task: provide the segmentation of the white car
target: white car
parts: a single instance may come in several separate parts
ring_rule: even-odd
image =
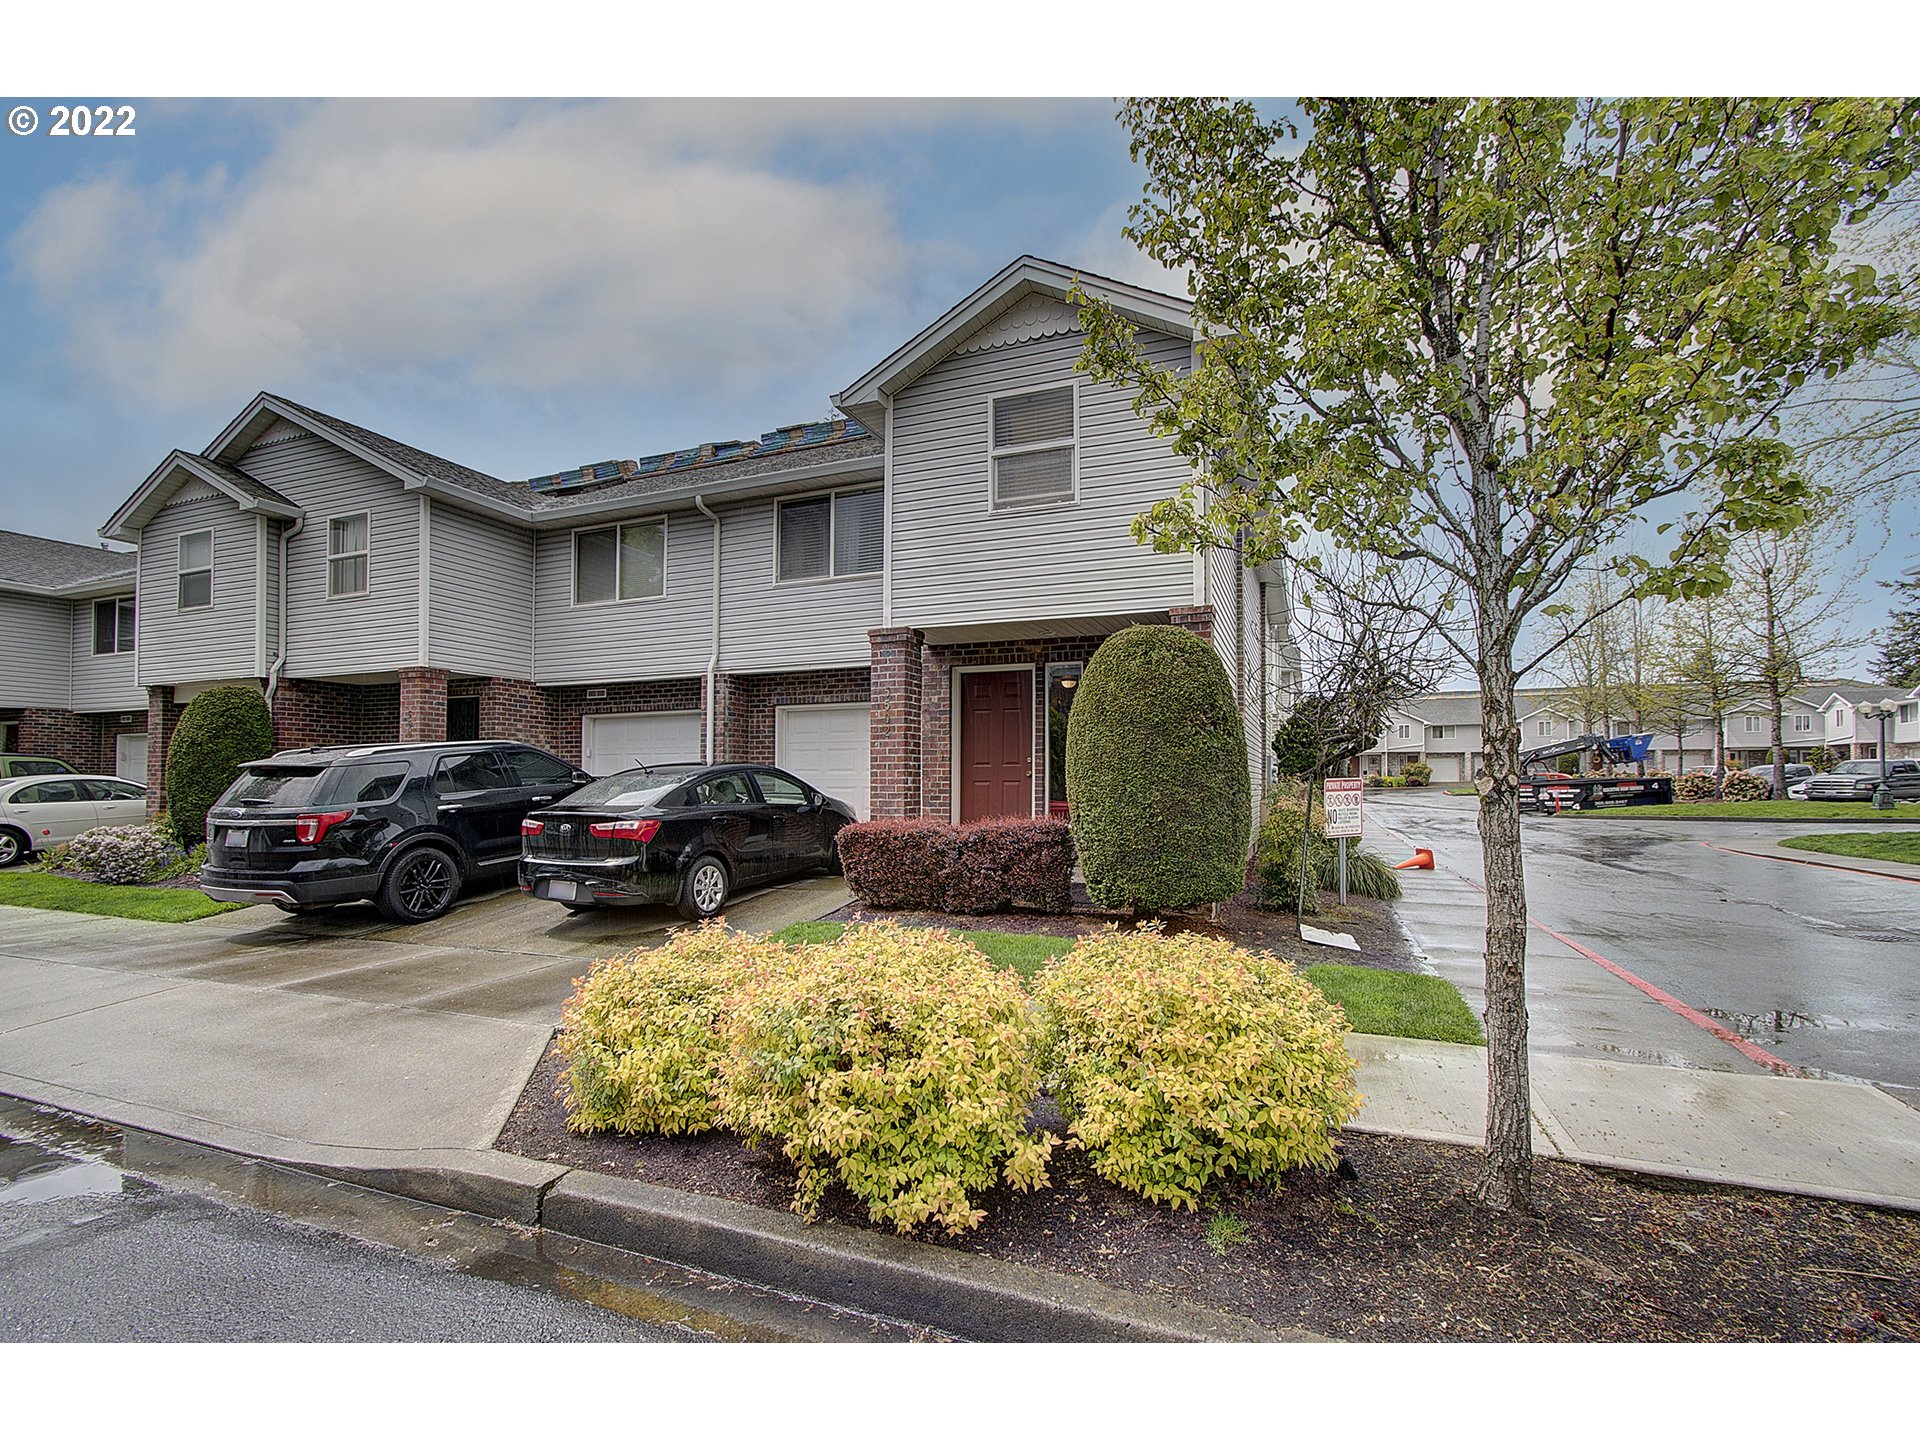
[[[60,775],[19,778],[0,782],[0,867],[13,865],[31,854],[68,841],[85,831],[103,826],[137,825],[146,822],[146,786],[111,776],[85,775]]]

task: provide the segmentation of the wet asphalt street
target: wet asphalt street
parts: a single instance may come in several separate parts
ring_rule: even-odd
[[[1920,884],[1722,852],[1705,843],[1764,850],[1778,837],[1867,827],[1779,825],[1609,817],[1527,818],[1523,824],[1530,915],[1812,1074],[1859,1079],[1912,1091],[1920,1088]],[[1429,791],[1368,797],[1368,843],[1393,860],[1403,858],[1389,827],[1412,843],[1433,848],[1438,864],[1479,882],[1482,874],[1474,799]],[[1468,923],[1484,925],[1484,906],[1471,901],[1456,880],[1454,913],[1416,901],[1402,908],[1417,941],[1438,948],[1462,945]],[[1738,1066],[1737,1052],[1694,1027],[1678,1026],[1699,1039],[1667,1062]],[[1636,992],[1595,965],[1593,984],[1643,1003]],[[1550,1010],[1556,999],[1534,987],[1529,1008]]]

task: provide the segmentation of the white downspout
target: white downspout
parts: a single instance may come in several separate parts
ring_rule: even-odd
[[[721,523],[719,517],[707,504],[704,496],[696,495],[693,500],[696,508],[711,521],[713,527],[711,641],[711,650],[706,672],[705,698],[706,708],[705,761],[710,765],[716,761],[717,698],[715,693],[721,640]]]
[[[270,669],[265,690],[265,699],[270,716],[282,671],[287,661],[287,614],[289,583],[287,561],[288,543],[304,529],[306,516],[302,513],[291,525],[283,530],[279,540],[277,647],[275,659]]]

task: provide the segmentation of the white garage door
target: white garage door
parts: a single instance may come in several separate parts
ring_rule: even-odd
[[[1461,757],[1455,753],[1443,755],[1427,755],[1427,761],[1431,768],[1433,783],[1457,783],[1461,781]]]
[[[594,775],[607,775],[639,765],[699,761],[704,755],[699,712],[659,712],[642,714],[590,716],[583,720],[582,767]]]
[[[850,805],[860,819],[868,819],[870,767],[870,707],[866,705],[812,705],[776,707],[775,763],[827,794]]]
[[[116,737],[116,773],[120,778],[144,785],[147,781],[148,739],[144,733],[122,733]]]

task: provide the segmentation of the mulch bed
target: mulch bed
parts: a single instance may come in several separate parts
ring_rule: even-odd
[[[1353,1133],[1342,1140],[1351,1173],[1300,1176],[1278,1194],[1242,1185],[1220,1186],[1195,1213],[1152,1206],[1097,1177],[1081,1154],[1056,1148],[1049,1188],[1023,1195],[999,1188],[981,1199],[989,1219],[964,1237],[922,1240],[1247,1316],[1272,1327],[1298,1326],[1347,1340],[1837,1340],[1920,1340],[1920,1216],[1842,1203],[1623,1175],[1548,1159],[1535,1164],[1536,1217],[1494,1215],[1465,1198],[1479,1157],[1469,1148]],[[677,1137],[572,1134],[557,1096],[563,1065],[551,1047],[503,1128],[497,1148],[525,1156],[773,1209],[786,1209],[792,1196],[792,1169],[777,1152],[749,1151],[731,1134]],[[869,1229],[863,1210],[835,1191],[822,1211],[830,1221]],[[1033,1123],[1061,1133],[1060,1116],[1043,1105]],[[1225,1254],[1208,1246],[1210,1225]]]
[[[1414,972],[1424,968],[1391,903],[1353,896],[1344,908],[1323,896],[1324,912],[1307,920],[1318,929],[1348,932],[1362,948],[1357,952],[1311,944],[1300,939],[1294,914],[1258,908],[1247,892],[1217,906],[1170,914],[1161,918],[1170,933],[1193,932],[1221,937],[1251,949],[1267,950],[1299,966],[1330,962]],[[1083,885],[1073,885],[1074,909],[1067,914],[1012,911],[981,915],[869,910],[855,902],[820,918],[836,921],[890,920],[904,925],[1073,937],[1097,932],[1109,924],[1129,926],[1137,922],[1128,912],[1103,910],[1092,903]]]

